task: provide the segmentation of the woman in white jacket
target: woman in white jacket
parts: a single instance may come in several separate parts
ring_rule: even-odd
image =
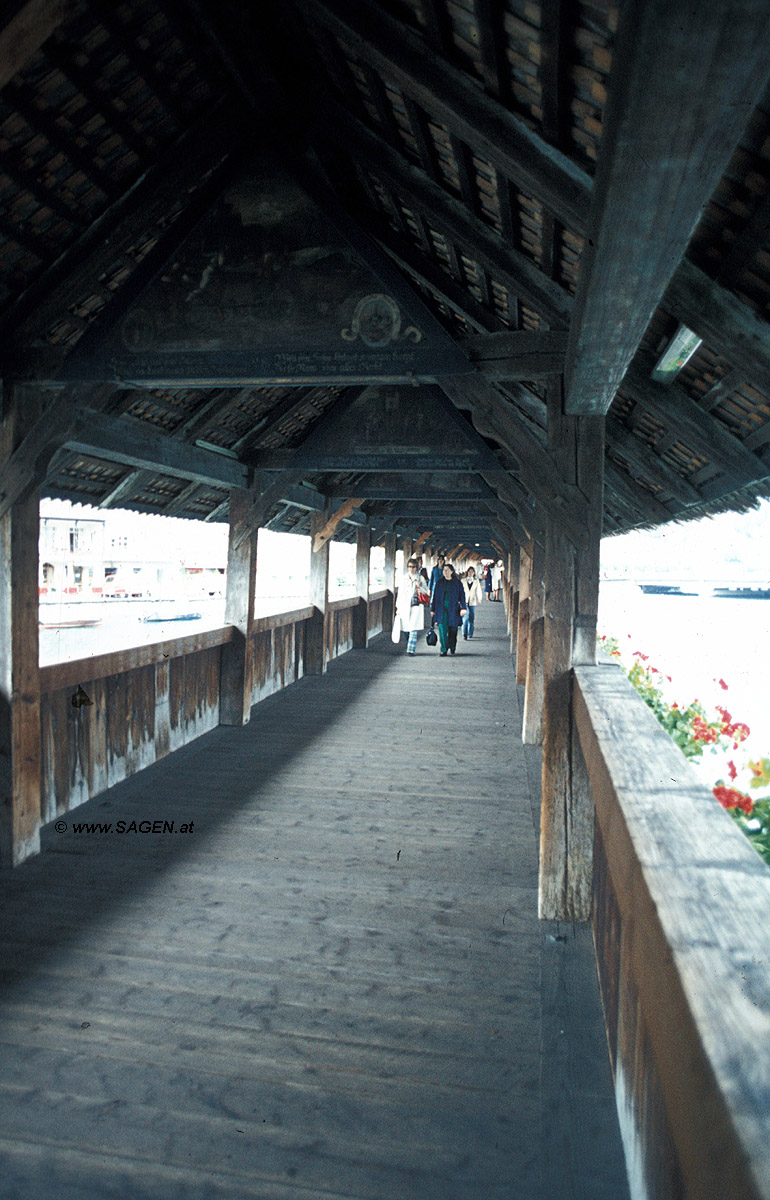
[[[474,628],[475,606],[482,603],[483,596],[480,582],[476,576],[475,568],[469,567],[463,578],[467,601],[467,610],[463,619],[463,639],[473,638]]]
[[[418,632],[424,629],[426,605],[418,600],[418,592],[427,591],[425,581],[418,575],[418,565],[416,559],[408,559],[406,572],[399,582],[396,599],[396,617],[400,619],[402,631],[408,632],[407,654],[415,655]]]

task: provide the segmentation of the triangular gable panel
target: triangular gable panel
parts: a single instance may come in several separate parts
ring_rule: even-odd
[[[317,428],[296,450],[289,465],[291,469],[314,471],[447,471],[476,472],[500,469],[500,464],[481,437],[467,423],[436,386],[404,387],[381,385],[368,387],[349,401],[343,400],[324,417]]]
[[[169,386],[184,385],[406,381],[428,380],[469,369],[466,359],[385,257],[373,247],[370,260],[360,233],[348,240],[340,228],[280,165],[263,158],[233,182],[99,346],[89,339],[88,356],[75,351],[67,365],[67,378],[97,377],[127,384]]]

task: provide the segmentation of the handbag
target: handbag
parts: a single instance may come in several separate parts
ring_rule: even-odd
[[[426,643],[431,647],[436,645],[438,641],[438,637],[436,633],[435,629],[431,628],[428,632],[426,636]]]
[[[417,589],[417,600],[419,604],[424,605],[429,605],[430,601],[430,593]]]
[[[392,631],[391,635],[391,639],[394,644],[398,644],[400,642],[402,629],[401,617],[397,614],[394,619]]]

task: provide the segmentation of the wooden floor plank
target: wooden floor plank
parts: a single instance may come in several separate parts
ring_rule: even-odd
[[[476,639],[445,660],[424,647],[410,660],[384,636],[255,707],[249,726],[215,731],[66,816],[68,831],[44,830],[42,855],[0,878],[0,1192],[5,1200],[222,1200],[342,1200],[576,1200],[627,1195],[591,953],[585,936],[537,921],[537,752],[519,742],[520,707],[501,604],[484,604],[478,610]],[[74,823],[148,819],[195,823],[188,834],[75,833]]]

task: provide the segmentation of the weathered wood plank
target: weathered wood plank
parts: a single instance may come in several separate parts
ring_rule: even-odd
[[[707,0],[686,16],[667,0],[636,0],[623,6],[616,43],[598,167],[580,270],[565,372],[566,404],[568,413],[606,413],[697,224],[743,132],[747,117],[766,84],[769,66],[763,49],[770,32],[770,10],[762,0]]]
[[[2,882],[0,1057],[0,1143],[7,1200],[114,1193],[169,1200],[204,1187],[213,1200],[296,1200],[309,1194],[370,1200],[500,1200],[513,1194],[540,1199],[540,1157],[551,1145],[555,1079],[582,1113],[595,1115],[597,1082],[566,1050],[603,1039],[589,948],[536,921],[536,846],[524,749],[513,735],[519,718],[500,605],[481,607],[473,650],[446,661],[423,652],[410,661],[385,639],[257,708],[248,727],[216,728],[199,744],[100,797],[79,814],[87,821],[142,821],[149,816],[195,823],[192,834],[45,834],[47,853]],[[595,1057],[606,1106],[574,1147],[598,1196],[624,1200],[622,1156],[607,1108],[611,1087],[606,1059]],[[541,966],[563,955],[562,980],[576,953],[588,1007],[540,995]],[[445,714],[463,683],[479,699],[448,742]],[[504,789],[479,787],[478,760],[495,762]],[[581,1200],[580,1184],[569,1182],[559,1200]],[[612,1163],[600,1151],[614,1141]]]
[[[197,447],[184,444],[179,439],[161,434],[145,423],[125,418],[116,418],[82,409],[75,414],[73,427],[67,431],[64,442],[66,448],[133,467],[149,468],[163,474],[216,486],[245,487],[247,480],[247,468],[239,462]]]
[[[355,610],[353,618],[353,648],[365,649],[368,641],[369,620],[368,613],[371,546],[371,529],[368,525],[356,530],[356,591],[359,602]]]
[[[543,721],[543,751],[539,910],[544,919],[588,920],[591,908],[593,804],[573,720],[571,664],[575,661],[595,661],[595,625],[598,600],[603,448],[603,419],[571,417],[565,414],[561,380],[548,389],[548,440],[566,479],[579,486],[587,501],[586,542],[580,554],[570,545],[559,523],[549,515],[546,549],[546,582],[543,666],[545,701]]]
[[[527,679],[528,657],[528,644],[530,628],[530,584],[532,564],[532,557],[530,544],[520,546],[520,554],[518,588],[519,599],[518,608],[518,620],[516,654],[516,682],[520,685],[526,685]]]
[[[38,851],[41,816],[41,732],[38,663],[38,578],[39,492],[32,490],[4,507],[0,516],[0,866],[14,866]],[[0,415],[0,467],[5,468],[19,448],[26,444],[30,424],[34,427],[45,404],[41,395],[22,398],[18,389],[12,389],[5,398]]]
[[[546,331],[542,333],[534,333],[523,331],[503,331],[467,337],[459,343],[470,359],[487,379],[533,380],[561,373],[564,367],[567,344],[567,331]]]
[[[602,973],[620,971],[621,1027],[624,998],[635,988],[643,1032],[618,1031],[616,1079],[626,1151],[634,1173],[635,1194],[656,1197],[667,1194],[657,1185],[662,1173],[656,1161],[666,1145],[651,1141],[661,1126],[657,1118],[647,1127],[646,1099],[659,1086],[676,1156],[664,1165],[682,1174],[684,1193],[714,1200],[728,1196],[767,1197],[770,1193],[770,1154],[766,1137],[768,1061],[756,1052],[756,1031],[770,1023],[770,983],[763,965],[770,961],[770,937],[766,925],[753,917],[770,903],[770,875],[759,857],[715,801],[620,671],[604,668],[577,667],[576,715],[595,798],[604,858],[617,912],[611,943],[616,946],[619,921],[622,963],[612,949]]]

